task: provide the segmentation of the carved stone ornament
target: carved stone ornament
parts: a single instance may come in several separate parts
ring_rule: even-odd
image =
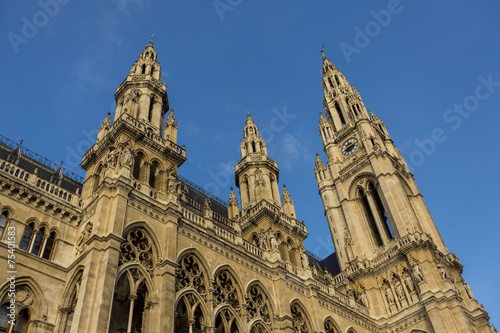
[[[76,245],[76,249],[77,255],[81,253],[85,250],[87,241],[90,237],[92,233],[93,225],[93,223],[89,221],[80,235],[77,241]]]
[[[237,291],[237,286],[236,282],[229,272],[223,271],[218,274],[215,279],[213,287],[214,289],[214,299],[216,303],[223,304],[227,304],[231,306],[235,309],[240,309],[240,302]]]
[[[141,264],[145,270],[152,274],[154,267],[152,242],[143,230],[139,229],[134,229],[126,236],[126,241],[121,244],[120,265],[122,265],[131,262],[136,262]]]
[[[204,295],[207,293],[207,286],[206,277],[202,269],[202,265],[196,256],[191,254],[183,258],[179,264],[179,268],[177,269],[176,282],[176,291],[189,287],[194,288],[199,294]]]
[[[309,333],[309,329],[307,324],[306,321],[307,320],[305,315],[302,310],[298,305],[294,304],[291,308],[291,312],[293,319],[293,321],[294,331],[300,333]]]
[[[247,298],[248,307],[247,312],[248,310],[249,319],[253,319],[260,318],[266,323],[270,323],[271,319],[271,315],[270,310],[269,301],[266,296],[262,289],[258,286],[253,286],[248,292]]]

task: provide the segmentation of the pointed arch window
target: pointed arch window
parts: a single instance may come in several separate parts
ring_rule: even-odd
[[[8,304],[3,304],[0,309],[0,333],[7,333],[5,332],[14,333],[27,333],[29,326],[30,317],[28,309],[23,309],[16,317],[16,321],[14,327],[9,322],[9,318],[7,315],[11,312],[8,308]]]
[[[43,251],[42,258],[49,260],[52,258],[53,249],[55,244],[56,233],[55,232],[51,232],[45,243]]]
[[[206,323],[205,316],[201,307],[201,302],[192,292],[187,294],[183,295],[177,304],[174,321],[174,333],[200,333],[205,331],[206,327]]]
[[[144,64],[143,63],[141,68],[142,70],[142,74],[145,74],[146,72],[146,65]]]
[[[385,209],[379,194],[377,190],[373,184],[369,182],[369,189],[371,192],[373,196],[378,214],[382,222],[382,224],[384,228],[384,230],[389,238],[393,239],[394,238],[394,234],[389,220]]]
[[[342,124],[344,126],[346,123],[345,119],[343,115],[339,104],[337,103],[339,102],[335,102],[335,108],[338,114]]]
[[[103,169],[102,165],[99,165],[97,169],[95,175],[94,173],[94,178],[93,191],[95,192],[99,186],[101,181],[101,175],[103,171]]]
[[[235,314],[228,308],[223,308],[217,315],[215,321],[215,333],[238,333],[241,331],[238,326]]]
[[[331,87],[334,88],[334,85],[330,77],[328,77],[328,80]]]
[[[6,228],[7,223],[8,219],[8,213],[7,211],[3,211],[0,215],[0,242],[3,238],[3,235]]]
[[[377,246],[379,246],[383,245],[382,239],[376,224],[376,221],[370,206],[369,203],[368,198],[365,192],[362,188],[358,188],[358,197],[361,201],[362,209],[365,216],[367,220],[374,239]]]
[[[335,80],[337,84],[337,86],[340,86],[340,82],[338,77],[339,76],[335,75]]]
[[[154,97],[151,97],[150,100],[148,116],[148,121],[151,122],[153,117],[154,105],[155,101]]]
[[[142,167],[144,163],[144,156],[142,152],[138,152],[136,156],[135,157],[134,162],[133,177],[138,180],[141,180],[143,171],[143,169]]]
[[[34,238],[33,244],[31,247],[31,253],[38,256],[40,253],[42,245],[43,239],[44,241],[45,227],[44,229],[43,227],[39,229]]]
[[[22,240],[21,239],[20,249],[27,251],[31,243],[31,240],[33,236],[34,227],[34,223],[33,222],[28,224],[25,230]]]

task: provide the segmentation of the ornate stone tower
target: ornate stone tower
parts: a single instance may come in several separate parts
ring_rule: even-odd
[[[241,200],[241,212],[237,214],[238,204],[235,200],[234,193],[230,194],[229,211],[229,217],[237,220],[241,227],[243,239],[254,244],[258,247],[270,251],[271,261],[280,260],[291,269],[302,268],[308,268],[308,264],[302,262],[302,258],[306,258],[303,242],[307,235],[305,224],[296,219],[294,206],[288,190],[284,186],[283,193],[283,207],[281,203],[278,184],[279,180],[279,169],[276,161],[268,158],[266,144],[259,134],[258,128],[248,113],[243,132],[243,139],[241,143],[241,161],[236,164],[235,178]]]
[[[177,221],[182,213],[179,202],[181,186],[177,171],[179,167],[185,160],[185,149],[177,145],[177,123],[172,109],[163,129],[164,117],[168,110],[166,84],[161,82],[161,71],[153,45],[151,41],[142,52],[125,80],[118,86],[115,96],[117,106],[113,123],[109,113],[100,128],[96,142],[85,154],[81,166],[87,172],[82,191],[83,211],[73,268],[75,272],[82,267],[86,268],[80,276],[80,295],[72,316],[79,319],[73,322],[72,332],[95,332],[136,331],[148,320],[150,329],[172,328],[172,318],[165,318],[155,321],[147,318],[160,317],[160,308],[165,306],[173,312],[173,291],[171,286],[175,285],[175,272]],[[138,315],[130,322],[120,320],[121,313],[144,311],[144,315]],[[160,242],[165,245],[161,253],[156,244]]]
[[[342,274],[345,279],[345,293],[355,298],[359,303],[371,305],[371,316],[410,316],[413,311],[422,311],[429,317],[436,332],[465,332],[469,324],[490,333],[485,311],[470,295],[469,288],[461,277],[462,267],[456,255],[449,253],[428,210],[404,159],[395,146],[383,122],[370,111],[368,113],[357,90],[322,52],[323,58],[323,103],[325,115],[320,114],[319,129],[328,162],[326,166],[320,158],[316,157],[315,174]]]

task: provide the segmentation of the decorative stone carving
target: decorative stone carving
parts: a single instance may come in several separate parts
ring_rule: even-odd
[[[385,295],[387,300],[389,304],[390,305],[394,304],[395,299],[392,291],[389,285],[390,284],[386,284]]]
[[[214,291],[214,299],[216,303],[223,304],[227,304],[231,306],[235,309],[240,309],[240,302],[237,291],[237,286],[236,282],[229,272],[224,271],[219,273],[216,277],[213,285]]]
[[[474,295],[470,287],[466,282],[464,279],[463,284],[464,282],[463,287],[467,295],[471,300],[474,299]]]
[[[261,229],[257,237],[257,240],[258,246],[260,249],[267,250],[267,238],[265,234],[263,229]]]
[[[293,321],[294,331],[298,333],[309,333],[309,329],[306,320],[307,320],[305,315],[300,307],[296,304],[293,304],[291,308],[291,312],[293,319]]]
[[[424,281],[424,277],[421,268],[416,260],[414,260],[412,268],[412,272],[414,277],[418,284],[419,283],[423,281]]]
[[[120,157],[120,165],[123,167],[131,167],[132,165],[133,160],[132,156],[133,156],[130,148],[126,144],[122,149]]]
[[[206,295],[207,291],[207,285],[205,273],[202,269],[202,265],[196,256],[190,254],[182,259],[179,264],[177,271],[176,278],[176,289],[177,291],[187,287],[192,287],[202,295]]]
[[[78,255],[84,251],[86,246],[86,242],[90,237],[92,233],[93,225],[93,223],[89,221],[82,232],[77,241],[76,246],[76,251],[77,255]]]
[[[119,155],[119,151],[117,149],[113,148],[111,148],[112,150],[108,153],[107,160],[108,166],[115,168],[117,164]]]
[[[129,262],[136,262],[140,263],[147,272],[152,275],[154,267],[154,262],[153,249],[152,242],[143,230],[139,229],[134,229],[126,236],[126,241],[122,243],[121,247],[120,260],[120,266]]]
[[[247,296],[249,298],[247,299],[248,307],[247,312],[248,310],[249,319],[253,319],[260,318],[266,323],[270,324],[271,320],[270,303],[266,295],[263,291],[259,286],[256,285],[249,289]]]
[[[410,274],[408,272],[404,280],[406,287],[410,293],[414,292],[415,288],[413,281]]]
[[[303,268],[308,268],[309,266],[309,259],[307,254],[306,251],[302,251],[300,255]]]
[[[445,269],[439,262],[437,265],[437,269],[442,279],[442,280],[447,281],[447,274]]]
[[[278,249],[278,242],[275,235],[272,233],[271,232],[270,238],[270,242],[271,250],[275,251],[276,250]]]
[[[405,296],[404,292],[403,287],[399,278],[395,278],[395,282],[394,286],[396,294],[396,295],[400,301],[401,300],[405,298]]]

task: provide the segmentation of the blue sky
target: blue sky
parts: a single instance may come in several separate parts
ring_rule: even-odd
[[[99,126],[107,112],[114,112],[114,93],[154,31],[154,43],[167,85],[171,108],[175,108],[179,129],[179,145],[186,145],[188,161],[180,168],[180,174],[227,200],[230,186],[234,186],[233,163],[239,159],[239,147],[247,106],[260,129],[265,131],[269,155],[279,163],[281,187],[286,184],[295,203],[297,216],[306,222],[310,234],[305,247],[323,258],[333,250],[313,172],[315,152],[324,155],[317,127],[322,106],[320,49],[323,44],[329,57],[359,91],[366,105],[384,121],[395,143],[411,167],[419,187],[450,252],[457,253],[464,267],[463,275],[496,324],[500,327],[500,307],[496,285],[500,273],[498,235],[500,230],[498,214],[498,143],[500,92],[500,42],[499,2],[491,0],[441,2],[428,0],[350,1],[250,1],[246,0],[186,1],[121,0],[107,1],[60,0],[56,8],[51,0],[34,1],[4,1],[0,6],[2,85],[0,96],[2,108],[1,134],[15,141],[23,140],[26,147],[83,175],[78,165],[84,150],[89,148]]]

